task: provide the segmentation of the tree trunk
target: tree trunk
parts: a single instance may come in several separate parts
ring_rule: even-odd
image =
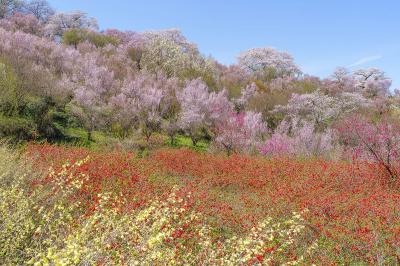
[[[89,141],[93,141],[92,136],[92,130],[88,130],[87,135],[87,140]]]
[[[197,139],[195,137],[191,137],[192,143],[195,148],[197,145]]]

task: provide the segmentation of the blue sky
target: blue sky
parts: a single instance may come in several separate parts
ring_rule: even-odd
[[[95,0],[49,0],[53,7],[60,11],[82,10],[97,19],[101,29],[113,28],[140,31],[154,29],[179,28],[189,40],[196,43],[203,54],[211,55],[219,61],[226,64],[234,63],[238,54],[244,50],[256,47],[272,47],[290,52],[304,72],[323,77],[327,76],[338,66],[344,66],[353,69],[371,67],[378,67],[394,80],[392,88],[400,88],[400,0],[270,0],[224,0],[197,0],[150,0],[140,1],[118,0],[111,1]]]

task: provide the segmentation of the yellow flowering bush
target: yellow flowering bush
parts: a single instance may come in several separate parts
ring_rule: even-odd
[[[21,264],[27,257],[24,251],[29,247],[34,230],[34,223],[32,211],[31,212],[32,203],[26,195],[24,182],[27,177],[26,172],[26,167],[18,159],[18,155],[10,150],[4,145],[0,145],[0,265],[10,265]]]

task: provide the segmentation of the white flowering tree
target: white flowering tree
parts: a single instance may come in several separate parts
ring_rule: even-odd
[[[356,86],[366,97],[371,98],[375,98],[379,96],[387,96],[389,93],[389,89],[391,85],[392,81],[385,76],[384,72],[376,68],[371,68],[367,69],[362,69],[354,71],[353,74],[357,82]]]
[[[263,48],[254,48],[241,53],[238,57],[238,62],[240,66],[249,71],[255,74],[263,76],[270,80],[280,77],[287,76],[293,76],[299,74],[300,70],[294,62],[293,57],[289,53],[276,50],[276,49],[268,47]]]
[[[24,10],[25,9],[27,13],[34,15],[38,20],[44,23],[47,23],[50,17],[55,14],[55,11],[51,6],[47,0],[32,0],[25,4]]]
[[[86,13],[79,11],[76,11],[68,13],[57,13],[49,18],[45,28],[46,34],[51,37],[61,37],[63,34],[65,32],[72,29],[84,29],[96,31],[98,30],[98,25],[96,19],[92,18],[93,17],[88,17]]]

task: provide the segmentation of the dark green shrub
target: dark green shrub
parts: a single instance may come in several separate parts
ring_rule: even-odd
[[[9,117],[0,115],[0,137],[11,138],[12,141],[29,140],[35,139],[37,135],[36,125],[30,120],[25,118],[17,117]]]

